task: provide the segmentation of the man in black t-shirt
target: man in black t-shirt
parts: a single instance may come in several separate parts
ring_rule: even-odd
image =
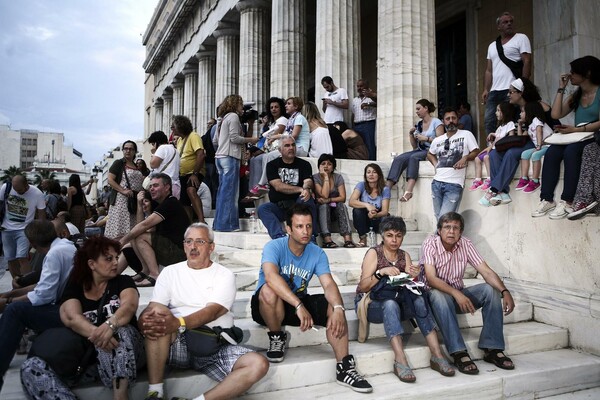
[[[258,216],[265,226],[272,239],[285,236],[281,223],[284,219],[285,213],[294,203],[305,203],[310,207],[313,221],[317,221],[316,206],[312,194],[313,183],[312,178],[312,168],[309,162],[296,157],[296,144],[294,138],[290,135],[286,135],[281,138],[280,151],[282,156],[269,162],[266,167],[267,177],[270,187],[269,196],[270,202],[261,205],[258,209]],[[317,235],[317,224],[313,228],[313,235]]]
[[[159,273],[158,264],[165,266],[180,262],[186,259],[185,253],[183,249],[184,232],[190,224],[189,218],[183,206],[171,193],[171,178],[163,173],[152,174],[149,191],[153,200],[159,203],[158,207],[144,220],[136,225],[131,231],[120,240],[122,246],[130,242],[143,267],[143,271],[149,275],[150,279],[142,281],[138,286],[154,286],[154,282]],[[138,195],[138,207],[142,208],[143,192]],[[153,233],[148,232],[150,228],[155,228]]]

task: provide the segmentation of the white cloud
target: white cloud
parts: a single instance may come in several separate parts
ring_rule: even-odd
[[[42,26],[22,26],[21,29],[24,35],[31,38],[42,41],[48,40],[56,36],[56,32],[52,30]]]

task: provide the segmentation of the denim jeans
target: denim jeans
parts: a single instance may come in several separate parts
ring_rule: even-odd
[[[486,135],[490,133],[495,132],[497,127],[497,119],[495,114],[497,105],[503,102],[508,101],[508,89],[503,90],[489,92],[489,94],[486,103],[484,118],[485,133]]]
[[[373,300],[369,305],[367,312],[367,320],[372,323],[383,323],[386,336],[389,340],[396,336],[403,334],[403,328],[401,323],[402,319],[407,317],[402,315],[400,304],[395,300],[391,300],[377,301]],[[420,330],[424,337],[436,328],[436,325],[430,309],[424,296],[418,296],[414,295],[412,301],[416,320]],[[410,297],[404,296],[405,302]]]
[[[510,185],[519,166],[521,161],[521,155],[524,151],[535,147],[532,141],[528,141],[523,147],[513,147],[504,152],[500,153],[495,149],[494,149],[489,153],[491,182],[491,188],[498,192],[510,193]]]
[[[272,202],[268,202],[259,206],[257,212],[259,218],[267,229],[268,232],[271,238],[274,239],[285,236],[286,234],[282,227],[281,223],[285,218],[285,214],[287,210]],[[295,203],[299,203],[308,205],[311,211],[313,222],[313,238],[315,238],[318,233],[317,207],[311,196],[308,201],[304,202],[299,195]]]
[[[258,185],[263,171],[263,161],[266,160],[266,152],[258,155],[251,158],[249,164],[250,173],[249,176],[249,181],[248,185],[250,189],[251,189]]]
[[[483,324],[479,339],[478,347],[482,349],[497,349],[504,350],[505,346],[503,332],[503,316],[501,294],[485,282],[471,287],[463,288],[462,293],[470,299],[476,309],[482,308]],[[451,295],[433,288],[427,294],[430,305],[443,337],[446,348],[450,354],[467,349],[462,337],[456,315],[462,311]]]
[[[387,179],[396,183],[399,181],[400,176],[405,169],[406,171],[405,178],[418,180],[419,162],[426,159],[427,150],[416,149],[396,156],[393,161],[388,174]]]
[[[437,221],[441,215],[451,211],[457,211],[460,205],[463,189],[463,187],[457,184],[442,182],[433,179],[431,186],[435,220]]]
[[[369,156],[369,160],[376,160],[376,119],[371,121],[367,121],[354,125],[354,129],[362,138],[367,148]]]
[[[225,157],[223,158],[216,158],[216,164],[219,175],[219,186],[217,195],[216,212],[213,225],[213,229],[217,231],[233,231],[239,228],[238,200],[239,194],[239,182],[240,160],[233,157]]]
[[[378,234],[379,230],[379,225],[381,221],[381,218],[374,218],[372,219],[368,218],[368,210],[365,208],[353,208],[352,215],[353,213],[353,224],[360,237],[366,235],[369,231],[370,227],[373,227],[373,231]]]
[[[63,326],[59,313],[59,305],[53,305],[33,306],[29,301],[19,301],[10,304],[6,307],[0,319],[0,338],[2,338],[2,344],[0,347],[0,391],[3,383],[3,378],[11,363],[25,329],[28,328],[33,330],[38,334],[49,328],[59,327]]]

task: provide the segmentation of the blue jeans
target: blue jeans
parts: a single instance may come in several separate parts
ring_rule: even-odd
[[[442,182],[433,179],[431,186],[433,206],[436,223],[441,215],[451,211],[458,211],[462,197],[463,187],[457,184]]]
[[[478,347],[482,349],[497,349],[504,350],[505,346],[503,332],[503,316],[501,296],[499,292],[485,282],[463,289],[462,293],[470,299],[476,309],[482,308],[483,324],[479,339]],[[462,312],[452,296],[444,292],[432,288],[427,294],[430,305],[444,340],[445,346],[450,354],[466,350],[466,346],[462,337],[456,315]]]
[[[369,156],[369,160],[376,160],[376,140],[375,136],[376,128],[376,120],[367,121],[355,124],[353,129],[361,136],[367,148]]]
[[[216,158],[216,165],[219,176],[219,186],[217,195],[216,212],[213,225],[213,229],[217,231],[231,231],[239,229],[238,198],[239,196],[239,182],[240,160],[233,157],[225,157],[223,158]]]
[[[365,236],[369,232],[369,228],[372,227],[374,232],[377,233],[379,232],[379,225],[381,221],[381,218],[368,218],[368,210],[365,208],[353,208],[352,215],[353,213],[353,224],[359,235],[360,236]]]
[[[497,91],[490,91],[486,103],[484,118],[485,133],[488,134],[496,131],[497,125],[497,119],[495,114],[497,105],[503,102],[508,101],[508,89]]]
[[[265,226],[271,238],[274,239],[285,236],[286,234],[283,229],[281,222],[284,221],[287,210],[276,203],[268,202],[259,206],[257,212],[259,218]],[[313,240],[318,234],[317,206],[311,196],[308,201],[304,202],[299,195],[295,203],[305,204],[308,205],[311,211],[313,223]]]
[[[436,325],[430,309],[424,296],[418,296],[412,296],[412,305],[414,309],[414,315],[410,316],[402,316],[400,304],[395,300],[373,301],[369,304],[367,312],[367,320],[372,323],[383,323],[386,336],[389,340],[396,336],[403,334],[403,329],[401,321],[407,317],[415,317],[420,330],[424,337],[425,337],[436,328]],[[405,296],[404,301],[410,298]]]
[[[500,153],[495,149],[494,149],[489,153],[491,182],[491,187],[494,191],[499,192],[509,193],[510,189],[510,185],[519,166],[521,159],[521,155],[524,151],[535,147],[532,141],[528,141],[523,147],[513,147],[504,152]]]
[[[387,179],[395,183],[397,183],[402,172],[406,169],[406,179],[412,179],[417,180],[419,171],[419,162],[425,160],[427,152],[427,150],[416,149],[399,155],[395,157],[390,168]]]
[[[49,328],[59,327],[63,326],[59,313],[59,305],[53,305],[33,306],[29,301],[19,301],[10,304],[6,307],[0,319],[0,338],[2,338],[2,344],[0,347],[0,391],[3,384],[3,377],[8,369],[17,349],[22,336],[26,328],[32,329],[38,334]]]

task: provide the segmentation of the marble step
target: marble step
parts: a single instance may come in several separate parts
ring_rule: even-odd
[[[369,377],[374,390],[370,397],[380,400],[397,400],[401,391],[403,398],[430,400],[454,400],[471,399],[484,400],[513,399],[517,400],[546,398],[554,400],[591,400],[600,398],[600,358],[568,349],[562,349],[511,356],[517,367],[511,371],[499,369],[490,364],[481,361],[477,362],[481,374],[474,376],[457,373],[455,377],[447,378],[428,368],[414,370],[418,381],[414,384],[401,383],[393,373],[387,373]],[[278,400],[283,398],[287,400],[320,399],[365,399],[365,394],[357,393],[335,383],[327,383],[292,389],[249,394],[240,398],[248,400]]]

